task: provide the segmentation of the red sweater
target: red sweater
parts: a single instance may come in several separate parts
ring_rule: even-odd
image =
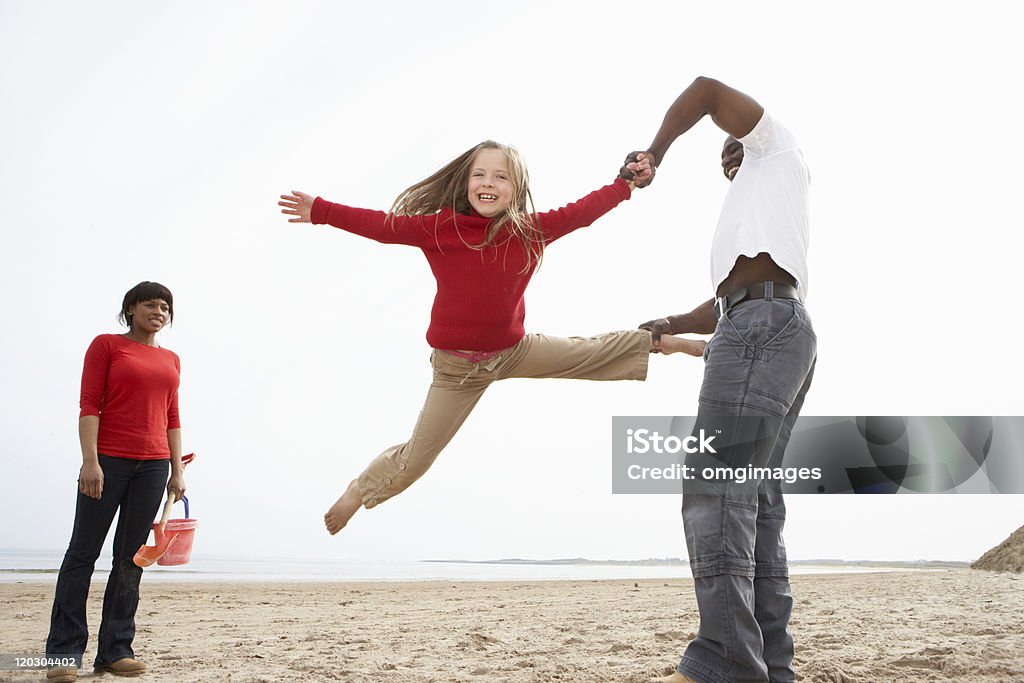
[[[519,239],[505,240],[506,235],[499,234],[492,245],[482,250],[468,247],[482,243],[491,220],[478,214],[456,215],[450,207],[436,214],[420,216],[396,216],[389,222],[385,212],[351,207],[326,201],[318,197],[312,206],[311,223],[326,224],[384,243],[404,244],[419,247],[423,252],[435,277],[437,287],[426,337],[433,348],[481,351],[495,351],[513,346],[523,338],[525,313],[524,293],[533,273],[532,269],[522,272],[527,257]],[[631,196],[628,183],[618,180],[560,209],[537,214],[538,224],[548,244],[578,228],[587,226]]]
[[[97,447],[99,454],[140,460],[165,459],[171,456],[166,431],[180,427],[178,411],[178,395],[180,364],[178,356],[169,350],[136,342],[117,334],[103,334],[95,338],[86,352],[81,385],[80,416],[100,416]]]

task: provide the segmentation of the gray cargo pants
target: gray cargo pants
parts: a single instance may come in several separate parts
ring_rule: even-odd
[[[778,480],[728,480],[698,481],[684,489],[682,512],[685,535],[700,616],[698,635],[686,649],[677,670],[701,683],[794,682],[792,635],[788,627],[792,606],[786,552],[782,536],[786,510]],[[816,337],[804,305],[798,300],[768,298],[743,302],[722,316],[705,353],[706,364],[695,431],[716,434],[717,454],[693,454],[686,462],[700,471],[705,467],[781,467],[786,445],[812,379],[816,358]]]

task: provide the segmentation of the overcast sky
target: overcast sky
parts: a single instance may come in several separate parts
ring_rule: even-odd
[[[420,252],[307,225],[289,225],[277,211],[276,196],[294,188],[353,205],[386,209],[400,191],[486,137],[517,145],[528,164],[538,209],[559,207],[612,180],[625,152],[648,145],[668,105],[696,75],[714,76],[752,95],[797,134],[813,176],[809,307],[820,342],[816,378],[803,410],[806,415],[1024,415],[1019,316],[1021,229],[1019,26],[1002,4],[894,3],[714,3],[642,2],[401,3],[0,2],[0,230],[0,293],[5,333],[0,336],[0,454],[5,484],[0,503],[0,548],[61,549],[70,536],[80,455],[77,440],[78,393],[83,353],[96,334],[119,331],[115,320],[124,291],[143,279],[164,282],[175,294],[176,322],[159,340],[182,357],[181,409],[185,450],[200,454],[186,474],[194,514],[202,523],[196,553],[359,559],[554,557],[627,558],[685,556],[678,497],[611,495],[611,415],[693,415],[701,376],[700,359],[655,356],[646,384],[516,380],[494,385],[432,470],[406,493],[371,511],[362,511],[337,538],[323,532],[321,515],[348,483],[382,448],[407,439],[431,379],[425,338],[434,283]],[[717,165],[723,134],[706,120],[673,146],[652,186],[592,226],[552,245],[527,295],[527,329],[561,335],[590,335],[689,309],[710,296],[709,244],[727,184]],[[974,559],[1024,523],[1024,496],[791,497],[787,537],[792,558]]]

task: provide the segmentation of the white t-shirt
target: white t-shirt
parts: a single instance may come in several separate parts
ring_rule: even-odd
[[[713,290],[728,276],[739,256],[753,257],[762,252],[767,252],[775,262],[795,278],[800,298],[805,300],[808,287],[807,252],[809,237],[809,220],[808,199],[809,173],[795,138],[789,130],[769,115],[766,111],[752,131],[738,140],[743,144],[744,157],[727,193],[713,240],[711,254],[711,270]]]

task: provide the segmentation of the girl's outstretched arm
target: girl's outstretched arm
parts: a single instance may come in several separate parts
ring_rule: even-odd
[[[583,198],[557,209],[536,214],[538,222],[547,244],[575,230],[588,226],[620,204],[631,197],[631,184],[621,177],[612,183],[590,193]]]
[[[637,187],[646,187],[654,173],[653,163],[650,158],[640,158],[623,167],[613,183],[591,193],[577,201],[558,209],[538,214],[539,225],[544,234],[545,240],[549,243],[579,228],[588,226],[623,201],[630,198],[633,190]]]
[[[287,220],[291,223],[303,223],[326,224],[383,243],[393,243],[420,246],[429,242],[431,234],[427,229],[427,224],[434,217],[414,216],[394,216],[381,211],[357,208],[330,202],[293,189],[291,194],[280,195],[281,213],[292,217]]]

